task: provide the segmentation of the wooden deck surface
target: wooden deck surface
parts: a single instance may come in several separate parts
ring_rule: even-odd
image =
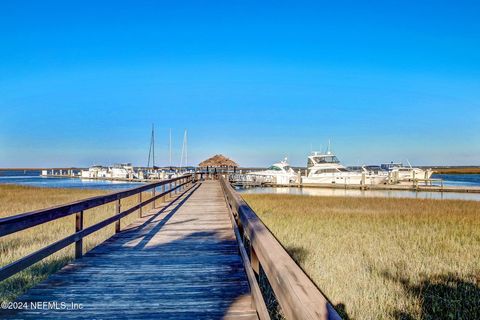
[[[6,316],[17,319],[244,319],[257,319],[242,261],[238,250],[221,187],[218,181],[201,182],[171,203],[148,213],[129,227],[86,254],[83,258],[75,261],[27,292],[17,301],[65,302],[70,307],[70,303],[82,304],[82,310],[25,310]]]

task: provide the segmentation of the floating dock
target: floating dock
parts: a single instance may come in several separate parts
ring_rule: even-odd
[[[359,184],[340,184],[302,183],[279,184],[274,182],[273,180],[257,180],[241,179],[239,175],[235,174],[230,176],[230,181],[233,186],[238,187],[250,188],[255,187],[279,187],[302,188],[318,188],[341,189],[368,190],[381,190],[404,191],[433,192],[444,192],[467,193],[480,193],[480,187],[472,186],[445,186],[442,180],[438,179],[420,180],[405,182],[394,184],[367,184],[363,185]]]
[[[342,189],[372,190],[381,190],[404,191],[433,192],[446,192],[469,193],[480,193],[480,187],[441,186],[429,185],[404,185],[400,184],[394,185],[352,185],[330,184],[297,184],[281,185],[265,184],[262,186],[277,187],[282,187],[319,188]]]
[[[472,186],[444,186],[442,179],[420,179],[413,181],[405,181],[400,183],[375,185],[371,184],[360,185],[348,184],[340,184],[342,183],[332,184],[301,183],[281,184],[277,183],[272,179],[250,179],[248,173],[249,172],[239,173],[226,172],[228,173],[218,173],[227,177],[233,186],[238,187],[250,188],[257,187],[297,187],[302,188],[306,187],[319,188],[344,189],[369,190],[384,190],[430,192],[444,192],[467,193],[480,193],[480,187]],[[71,169],[67,170],[56,169],[43,172],[42,176],[52,178],[77,178],[93,180],[101,180],[127,182],[140,182],[144,183],[160,181],[160,179],[117,178],[101,177],[83,178],[75,174],[75,170]],[[194,172],[197,174],[209,174],[201,172]]]

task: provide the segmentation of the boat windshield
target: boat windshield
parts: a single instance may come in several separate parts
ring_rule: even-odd
[[[339,163],[339,161],[337,157],[332,155],[327,155],[329,156],[320,156],[314,157],[314,159],[317,164],[328,163]]]
[[[280,167],[276,166],[272,166],[267,169],[269,170],[278,171],[282,171],[282,169]]]

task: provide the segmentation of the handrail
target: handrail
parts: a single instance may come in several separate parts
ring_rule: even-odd
[[[189,175],[184,176],[162,181],[144,185],[126,190],[89,198],[73,202],[66,204],[16,215],[0,219],[0,237],[26,229],[32,227],[85,210],[89,209],[127,197],[161,186],[166,185],[184,178],[191,176]]]
[[[252,300],[253,305],[256,309],[259,320],[271,320],[265,301],[262,295],[261,290],[255,275],[253,268],[249,259],[248,254],[245,248],[241,234],[237,224],[236,218],[228,201],[226,193],[224,191],[224,197],[226,202],[229,215],[232,225],[235,236],[239,249],[240,255],[242,259],[249,284],[253,302]]]
[[[335,320],[341,318],[327,299],[316,286],[296,263],[248,205],[226,180],[222,177],[220,181],[229,204],[236,217],[240,229],[245,237],[249,238],[252,265],[259,263],[266,274],[267,279],[284,314],[287,319],[322,319]],[[258,274],[260,270],[255,270]]]
[[[52,254],[75,242],[75,258],[80,258],[83,254],[83,238],[94,232],[115,222],[116,222],[115,231],[120,232],[120,219],[138,210],[141,210],[146,205],[160,198],[189,184],[193,184],[195,180],[195,175],[190,174],[172,179],[153,183],[123,191],[117,192],[102,196],[98,196],[46,209],[39,210],[0,219],[0,237],[64,217],[69,215],[76,214],[75,229],[76,232],[43,248],[5,266],[0,268],[0,281],[4,280]],[[114,215],[87,228],[83,228],[83,210],[94,208],[116,200],[116,209]],[[139,195],[139,203],[121,212],[121,199],[135,194]],[[153,196],[142,202],[141,192],[153,189]],[[164,188],[162,193],[155,194],[155,188],[170,184],[168,191]]]

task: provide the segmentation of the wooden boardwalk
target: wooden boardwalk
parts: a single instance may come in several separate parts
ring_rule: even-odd
[[[81,304],[82,310],[25,310],[6,316],[17,319],[205,319],[257,319],[257,314],[253,305],[249,286],[234,234],[221,187],[218,181],[199,182],[173,201],[147,213],[133,224],[69,265],[29,291],[17,301],[40,301],[61,302]]]

